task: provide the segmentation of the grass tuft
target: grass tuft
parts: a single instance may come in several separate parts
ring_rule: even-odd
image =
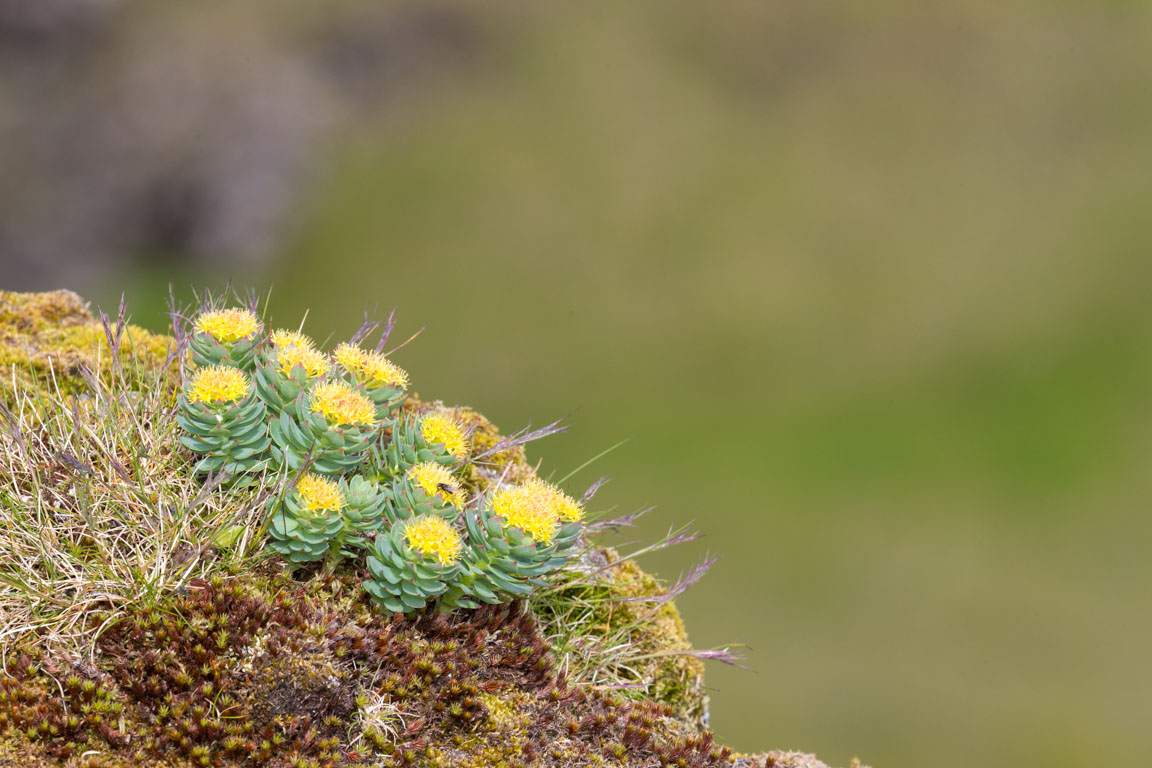
[[[45,391],[17,388],[13,409],[4,409],[0,433],[0,589],[0,643],[7,650],[38,643],[78,653],[88,651],[105,624],[129,607],[154,605],[160,596],[256,554],[252,533],[260,528],[261,498],[250,489],[239,491],[194,476],[187,452],[180,448],[174,414],[174,391],[165,366],[132,359],[121,366],[96,366],[83,372],[88,385],[83,395],[66,395],[55,385]],[[124,324],[119,320],[115,329],[105,324],[112,350]]]

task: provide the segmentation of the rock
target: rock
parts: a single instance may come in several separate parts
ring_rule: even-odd
[[[207,575],[176,581],[176,588],[103,600],[99,595],[125,591],[128,582],[86,591],[82,642],[28,632],[6,635],[0,684],[0,767],[167,768],[460,766],[631,767],[682,765],[698,768],[828,768],[812,756],[788,751],[737,757],[707,732],[702,662],[694,656],[678,612],[659,581],[608,549],[590,549],[582,563],[527,600],[444,616],[432,612],[386,615],[371,606],[355,564],[289,573],[258,550],[228,560],[228,544],[210,527],[212,538],[190,539],[151,566]],[[134,557],[180,521],[189,531],[196,501],[181,507],[164,500],[202,494],[202,483],[178,449],[161,446],[135,458],[124,444],[113,471],[100,439],[78,440],[63,453],[52,430],[15,432],[10,422],[0,433],[0,523],[8,530],[30,506],[52,515],[32,537],[66,547],[70,558],[115,557],[118,542],[134,541]],[[32,408],[39,420],[70,401],[63,424],[81,424],[90,412],[103,424],[129,422],[138,430],[160,415],[129,410],[142,402],[170,408],[171,390],[149,400],[145,388],[177,385],[171,338],[109,320],[107,329],[73,292],[41,294],[0,293],[0,352],[9,366],[4,400]],[[69,591],[20,593],[0,564],[0,607],[6,632],[22,605],[71,607]],[[521,445],[491,453],[489,464],[464,480],[474,489],[488,487],[494,474],[533,475]],[[636,661],[623,660],[639,687],[595,684],[587,670],[611,676],[610,661],[593,655],[608,645],[633,652]],[[455,409],[484,451],[500,444],[500,433],[483,416],[467,409]],[[107,400],[86,390],[89,381],[118,381],[129,390]],[[579,612],[580,642],[559,641]],[[107,508],[110,529],[83,528]],[[414,398],[411,410],[429,407]]]

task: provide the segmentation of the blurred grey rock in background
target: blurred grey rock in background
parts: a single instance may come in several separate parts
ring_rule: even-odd
[[[341,3],[321,15],[292,2],[196,3],[195,7],[121,0],[0,0],[0,199],[0,257],[7,289],[25,289],[87,282],[107,270],[153,259],[234,265],[266,259],[281,242],[292,213],[325,150],[324,136],[354,115],[388,109],[393,96],[442,63],[459,62],[477,48],[478,34],[471,20],[450,6]]]

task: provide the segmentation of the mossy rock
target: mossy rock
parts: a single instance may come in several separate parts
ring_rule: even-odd
[[[0,401],[11,407],[18,392],[60,393],[65,396],[82,392],[86,386],[82,373],[84,368],[103,373],[109,372],[115,364],[104,327],[93,316],[88,304],[72,291],[61,290],[44,293],[24,293],[0,291],[0,370],[3,374],[0,384]],[[172,337],[153,333],[134,325],[124,327],[119,353],[121,369],[129,376],[137,375],[137,362],[156,364],[165,361],[173,343]]]
[[[6,648],[0,684],[0,766],[87,768],[237,768],[245,766],[308,768],[428,766],[432,768],[653,766],[823,768],[814,758],[790,752],[738,757],[707,733],[702,663],[694,657],[680,615],[657,579],[609,550],[591,550],[587,564],[602,575],[589,588],[616,606],[600,623],[606,632],[623,629],[643,662],[633,666],[642,679],[643,695],[605,690],[559,671],[558,652],[541,633],[548,620],[536,603],[516,602],[443,617],[433,612],[385,616],[367,600],[352,565],[291,575],[264,557],[206,580],[193,579],[180,589],[91,620],[100,630],[89,655],[75,656],[26,644]],[[9,405],[27,394],[84,394],[87,368],[99,377],[120,371],[129,386],[176,386],[171,338],[126,325],[115,362],[106,330],[75,293],[59,291],[41,294],[0,293],[0,359],[7,367],[3,399]],[[527,480],[534,472],[521,446],[490,452],[503,439],[494,425],[472,409],[452,408],[452,414],[471,431],[473,451],[489,455],[463,479],[473,491],[483,491],[498,479]],[[415,413],[435,407],[412,397],[404,408]]]

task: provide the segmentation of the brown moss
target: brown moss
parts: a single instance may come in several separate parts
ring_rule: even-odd
[[[629,702],[571,687],[554,669],[534,617],[519,604],[488,607],[460,616],[382,616],[360,594],[353,574],[319,575],[303,583],[266,571],[230,584],[194,582],[186,595],[174,596],[157,609],[131,613],[106,631],[99,641],[96,668],[83,668],[61,660],[21,657],[11,663],[0,691],[0,753],[26,766],[79,765],[82,754],[100,755],[99,766],[275,766],[525,766],[556,767],[678,765],[712,768],[724,764],[729,754],[683,725],[670,707],[654,702]],[[368,696],[391,707],[397,718],[365,735],[359,712]]]

